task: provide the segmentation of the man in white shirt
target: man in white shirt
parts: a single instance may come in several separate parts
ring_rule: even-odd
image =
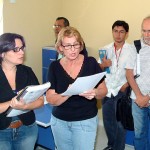
[[[108,140],[108,146],[103,150],[124,150],[125,146],[125,130],[122,125],[120,121],[117,121],[116,115],[116,111],[117,103],[118,99],[124,95],[128,86],[128,85],[125,74],[126,72],[125,67],[127,62],[129,58],[128,51],[132,50],[130,44],[126,43],[125,41],[128,35],[129,28],[128,24],[124,21],[120,20],[117,20],[112,26],[112,33],[114,41],[114,42],[104,47],[103,50],[106,50],[106,56],[101,60],[103,61],[99,61],[101,69],[105,69],[106,67],[110,67],[109,68],[110,73],[107,74],[105,80],[108,89],[108,93],[102,102],[102,109],[104,126]],[[107,55],[107,60],[106,58]]]
[[[148,135],[149,131],[150,111],[150,63],[150,16],[149,16],[145,18],[144,17],[141,28],[142,36],[142,37],[140,41],[141,43],[141,48],[139,52],[139,65],[136,67],[137,61],[137,52],[135,48],[136,47],[134,47],[132,52],[129,57],[132,58],[128,62],[127,71],[126,73],[127,79],[132,89],[131,98],[133,99],[132,104],[132,111],[134,122],[134,126],[135,136],[134,141],[135,149],[138,150],[150,150],[149,136]],[[140,75],[138,78],[134,79],[134,72],[136,72],[134,68],[137,68],[137,67],[140,68]]]

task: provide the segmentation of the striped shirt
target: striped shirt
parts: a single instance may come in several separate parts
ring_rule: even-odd
[[[142,39],[141,40],[141,48],[139,52],[140,62],[140,76],[136,79],[136,83],[137,83],[140,90],[143,95],[147,95],[150,91],[150,46],[144,43]],[[131,58],[129,62],[128,63],[127,69],[134,69],[134,72],[136,72],[135,70],[136,66],[137,52],[135,47],[134,45],[132,46],[133,50],[131,54],[130,52],[130,58]],[[136,99],[136,97],[133,91],[132,90],[131,97],[132,99]]]

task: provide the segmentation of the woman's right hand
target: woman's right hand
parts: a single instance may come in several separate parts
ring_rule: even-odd
[[[11,99],[10,104],[11,107],[15,109],[17,109],[24,110],[25,108],[26,103],[22,100],[24,99],[20,99],[19,101],[16,99],[16,95],[15,97]]]

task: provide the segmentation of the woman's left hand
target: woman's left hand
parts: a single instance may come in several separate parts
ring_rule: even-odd
[[[96,95],[96,89],[91,89],[93,90],[86,91],[78,95],[81,96],[82,96],[90,100],[94,98]]]

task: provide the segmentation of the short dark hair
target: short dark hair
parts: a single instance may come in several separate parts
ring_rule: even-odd
[[[114,27],[118,26],[122,26],[125,30],[127,33],[129,31],[129,27],[128,23],[124,22],[126,21],[121,20],[117,20],[117,22],[116,20],[112,26],[112,31],[114,28]]]
[[[63,17],[59,17],[55,19],[58,20],[64,20],[64,26],[67,27],[65,26],[70,26],[70,24],[67,18]]]
[[[5,33],[0,36],[0,65],[2,61],[2,56],[1,55],[3,52],[7,52],[14,49],[15,47],[15,39],[20,39],[22,42],[24,48],[25,46],[25,41],[23,37],[23,36],[20,35],[15,33]]]

